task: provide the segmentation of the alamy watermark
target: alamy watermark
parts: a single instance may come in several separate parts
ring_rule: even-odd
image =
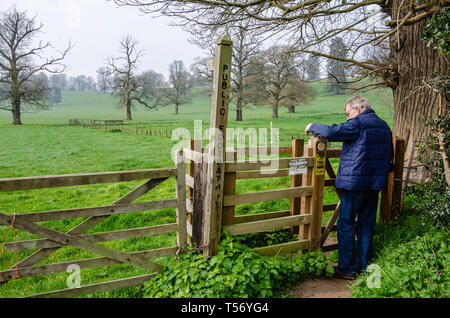
[[[380,266],[376,264],[371,264],[367,267],[366,272],[370,273],[366,280],[367,287],[371,289],[374,288],[381,288],[381,273]]]
[[[178,128],[172,131],[171,140],[180,140],[171,149],[172,160],[176,162],[176,154],[182,149],[189,149],[189,143],[191,139],[201,142],[205,140],[210,141],[204,149],[194,149],[193,162],[198,163],[204,162],[211,163],[213,162],[222,163],[224,157],[226,161],[233,161],[235,151],[237,155],[237,162],[266,163],[269,165],[261,167],[261,174],[274,174],[279,167],[279,161],[274,159],[279,159],[279,128],[249,128],[245,129],[240,127],[237,128],[231,127],[226,128],[226,143],[225,148],[223,143],[224,137],[222,130],[215,128],[209,128],[203,129],[203,125],[202,120],[194,120],[194,132],[192,137],[191,131],[186,128]],[[210,148],[217,145],[214,149],[214,154],[210,153]],[[248,151],[245,150],[248,140]],[[248,152],[248,160],[245,159]],[[226,148],[226,154],[223,153]]]
[[[71,264],[67,267],[66,271],[67,273],[72,272],[67,279],[66,282],[68,288],[79,288],[81,285],[81,270],[79,265],[75,264]]]

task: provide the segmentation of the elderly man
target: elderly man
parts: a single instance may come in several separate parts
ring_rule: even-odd
[[[339,190],[341,203],[338,222],[338,241],[339,263],[335,270],[335,276],[346,279],[353,279],[355,275],[365,270],[369,262],[371,255],[373,234],[375,225],[379,191],[387,188],[388,175],[392,168],[393,150],[391,130],[386,122],[378,117],[372,109],[369,100],[358,96],[354,96],[348,100],[345,106],[345,111],[347,118],[346,122],[329,126],[324,124],[312,123],[308,124],[305,130],[306,134],[312,133],[319,136],[328,141],[343,141],[343,146],[335,186]],[[357,229],[357,248],[355,254],[355,224]]]

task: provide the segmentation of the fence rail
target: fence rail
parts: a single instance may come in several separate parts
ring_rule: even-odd
[[[222,209],[222,228],[235,235],[259,232],[280,228],[291,228],[291,231],[298,231],[302,227],[304,233],[299,236],[301,242],[280,244],[280,246],[263,248],[254,250],[265,255],[283,252],[291,252],[298,248],[319,248],[323,231],[327,235],[336,228],[332,226],[322,226],[322,211],[337,211],[338,203],[323,205],[323,187],[328,186],[334,186],[335,176],[330,170],[326,170],[330,178],[326,179],[324,174],[318,178],[322,180],[322,185],[314,183],[315,170],[318,150],[312,149],[318,145],[319,139],[309,145],[303,146],[303,141],[293,140],[290,147],[268,148],[227,148],[226,159],[224,167],[225,175]],[[204,175],[206,157],[199,141],[192,140],[188,149],[184,149],[185,157],[189,162],[188,171],[186,178],[190,193],[187,203],[187,209],[190,214],[190,229],[189,233],[192,237],[192,228],[196,228],[196,223],[201,222],[205,223],[202,213],[202,202],[194,199],[194,193],[202,191],[202,186],[195,183],[203,180],[200,175]],[[301,175],[291,175],[291,187],[289,188],[236,194],[236,180],[248,179],[282,177],[289,176],[289,167],[300,160],[304,161],[305,172]],[[265,212],[256,214],[235,216],[235,207],[239,205],[281,199],[291,199],[291,209],[285,211]],[[239,154],[264,156],[270,154],[291,154],[291,157],[254,160],[236,160]],[[326,155],[326,159],[339,157],[341,153],[341,148],[321,149]],[[199,236],[199,230],[196,236],[191,239],[196,242],[200,242],[205,239]],[[311,234],[312,230],[311,225],[314,213],[319,215],[314,218],[314,234]],[[311,239],[315,242],[310,244]]]
[[[111,204],[112,205],[39,212],[21,213],[12,215],[0,213],[0,224],[10,226],[42,238],[12,242],[6,242],[5,247],[12,251],[21,252],[31,250],[38,250],[33,254],[26,258],[13,267],[7,270],[0,271],[0,284],[5,283],[19,276],[26,277],[65,272],[70,264],[78,265],[80,269],[112,265],[124,263],[139,267],[150,272],[144,275],[61,290],[34,295],[36,297],[61,297],[78,296],[90,293],[132,286],[142,283],[152,277],[164,267],[150,259],[176,254],[187,245],[186,201],[185,165],[182,160],[178,160],[174,168],[153,169],[64,175],[0,179],[0,192],[48,188],[150,179]],[[112,215],[161,209],[176,208],[176,223],[167,224],[97,233],[84,234],[85,232]],[[103,242],[165,234],[172,232],[177,232],[177,246],[134,252],[122,252],[97,243]],[[40,265],[34,265],[56,251],[63,246],[72,246],[99,256],[95,258],[76,260]],[[176,177],[176,198],[135,203],[132,202],[171,177]],[[65,233],[53,230],[37,223],[38,222],[60,220],[74,218],[86,218],[80,224]],[[176,155],[181,158],[181,152]]]
[[[69,119],[69,126],[80,126],[85,128],[89,128],[108,131],[118,131],[140,135],[155,136],[159,136],[170,137],[172,132],[168,129],[167,125],[163,128],[152,125],[148,123],[125,123],[124,120],[102,120],[80,119]],[[145,125],[144,128],[140,126]]]

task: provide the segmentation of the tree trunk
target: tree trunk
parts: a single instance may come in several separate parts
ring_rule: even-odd
[[[393,90],[394,104],[394,134],[410,140],[407,140],[408,148],[413,144],[412,140],[419,140],[426,132],[423,120],[425,116],[429,116],[433,118],[439,113],[439,94],[435,92],[428,86],[424,83],[433,78],[433,72],[439,72],[444,75],[448,75],[448,63],[441,63],[437,51],[426,47],[425,43],[419,35],[425,32],[425,21],[423,21],[401,28],[399,34],[395,33],[390,39],[391,54],[391,65],[396,71],[394,78],[390,77],[391,83],[388,82]],[[399,1],[396,5],[401,5]]]
[[[237,104],[236,117],[236,121],[243,121],[242,112],[242,98],[241,96],[237,96],[237,101],[236,106]]]
[[[21,108],[20,101],[18,98],[14,98],[14,96],[11,101],[12,105],[13,124],[14,125],[22,125],[21,118]]]
[[[278,100],[277,100],[273,102],[272,107],[272,118],[279,118],[278,114],[279,102]]]
[[[21,118],[21,116],[20,109],[18,110],[12,110],[13,118],[13,125],[22,125]]]
[[[175,104],[175,114],[178,115],[179,113],[179,105],[177,104]]]
[[[295,113],[295,106],[289,106],[288,108],[288,112],[291,113]]]
[[[131,109],[131,102],[129,101],[127,101],[126,106],[126,120],[132,120]]]

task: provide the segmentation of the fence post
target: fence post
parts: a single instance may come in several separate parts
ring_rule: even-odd
[[[311,220],[308,233],[309,247],[310,250],[315,250],[320,248],[322,223],[323,202],[325,178],[326,152],[326,141],[318,137],[314,136],[310,140],[312,146],[313,156],[315,159],[315,164],[312,179],[312,183],[313,191],[311,201]]]
[[[224,185],[224,195],[228,195],[235,194],[236,190],[236,172],[230,172],[225,174]],[[228,207],[223,207],[223,210],[222,225],[230,225],[234,224],[235,206],[230,206]],[[233,162],[237,162],[237,152],[236,149],[233,153]]]
[[[190,139],[190,143],[190,147],[189,147],[192,152],[197,151],[199,147],[200,148],[199,152],[201,152],[201,140]],[[193,160],[189,160],[188,163],[188,174],[194,181],[195,173],[195,168],[196,164]],[[194,207],[194,198],[195,180],[194,183],[194,187],[188,187],[188,198],[190,202],[192,207]],[[193,216],[194,212],[192,209],[192,212],[188,214],[188,220],[191,225],[193,225],[194,219],[193,221]],[[194,234],[192,233],[191,232],[192,237],[190,237],[191,241],[192,242]]]
[[[390,222],[393,218],[399,215],[399,210],[401,202],[402,181],[403,175],[404,157],[406,149],[405,148],[405,141],[403,138],[396,136],[393,137],[394,153],[394,171],[391,172],[388,177],[388,182],[387,189],[381,192],[380,213],[380,219],[386,224]]]
[[[303,196],[301,202],[301,207],[300,214],[311,214],[311,210],[312,196]],[[306,173],[302,175],[302,185],[307,186],[312,186],[312,178],[314,171],[314,167],[307,167]],[[308,239],[309,228],[309,224],[305,224],[300,226],[299,233],[299,239]],[[313,150],[310,144],[304,146],[304,155],[309,157],[313,157]]]
[[[293,139],[292,142],[292,157],[302,157],[304,152],[304,140],[300,139]],[[291,216],[300,214],[301,204],[301,197],[299,197],[290,199],[290,214]],[[291,187],[296,187],[302,185],[302,175],[298,174],[300,175],[295,175],[291,176]],[[295,234],[299,234],[299,226],[291,227],[291,233]]]
[[[185,180],[186,170],[184,159],[183,149],[177,153],[176,160],[177,175],[176,178],[176,195],[177,201],[176,212],[176,216],[178,228],[177,233],[177,242],[180,249],[187,247],[187,239],[186,200],[186,184]]]
[[[217,254],[222,220],[222,211],[224,184],[225,168],[225,156],[226,134],[228,111],[230,85],[232,46],[232,40],[228,37],[224,35],[219,42],[215,52],[214,75],[211,110],[210,133],[208,154],[207,158],[208,162],[207,176],[204,201],[204,212],[205,220],[203,230],[203,237],[204,255],[211,256]]]

